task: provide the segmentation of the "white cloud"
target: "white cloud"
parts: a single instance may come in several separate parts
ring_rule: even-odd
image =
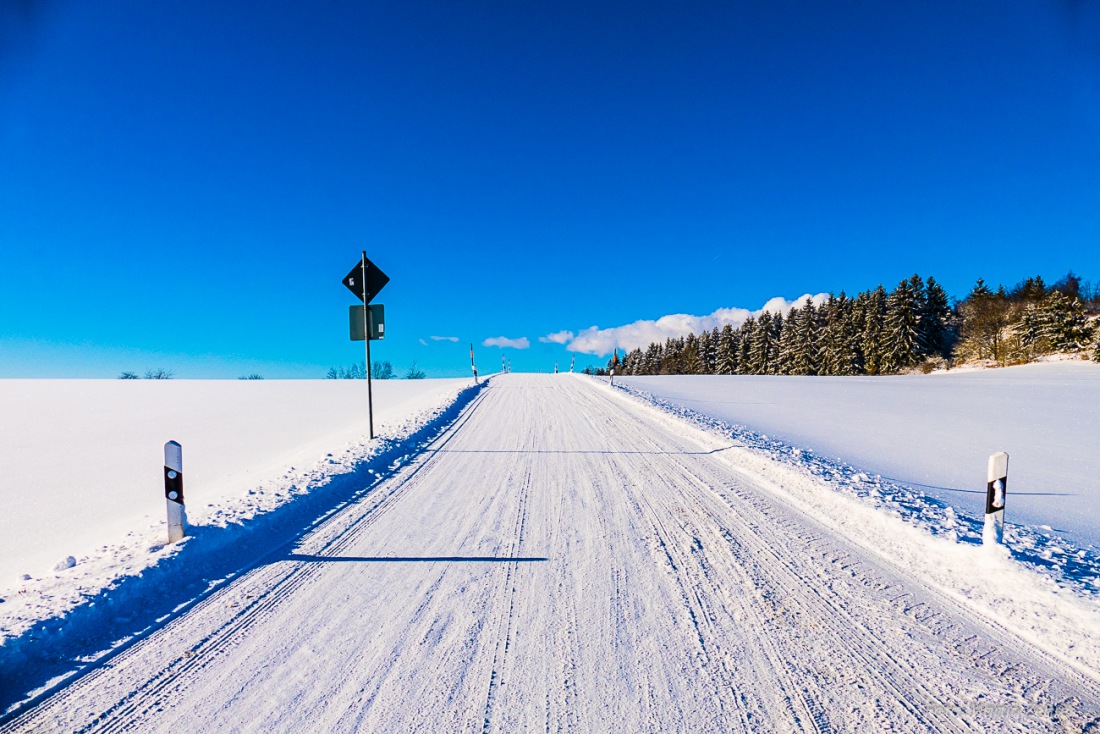
[[[781,297],[776,297],[771,299],[758,311],[753,314],[757,317],[766,311],[775,314],[781,314],[785,315],[794,307],[800,307],[804,306],[806,302],[811,301],[817,306],[823,305],[828,299],[828,294],[820,293],[816,295],[805,294],[791,302]]]
[[[458,342],[459,338],[456,336],[433,336],[429,337],[434,341],[441,341]]]
[[[483,346],[494,346],[504,348],[526,349],[530,347],[530,342],[525,336],[517,339],[512,339],[501,336],[502,337],[488,338],[483,341]]]
[[[827,300],[828,294],[821,293],[816,295],[806,294],[791,301],[778,297],[770,299],[760,310],[752,311],[741,308],[722,308],[708,315],[670,314],[655,320],[640,320],[623,326],[604,329],[594,326],[581,331],[566,345],[569,350],[599,356],[610,354],[613,349],[631,350],[635,348],[645,348],[653,342],[663,343],[667,339],[719,328],[729,323],[736,329],[751,316],[758,317],[766,311],[776,314],[786,314],[794,306],[800,307],[809,300],[820,306]]]
[[[420,345],[428,346],[428,342],[425,339],[421,338],[419,340]]]
[[[543,343],[550,343],[565,344],[574,338],[574,332],[568,330],[564,330],[558,332],[539,337],[539,341]]]

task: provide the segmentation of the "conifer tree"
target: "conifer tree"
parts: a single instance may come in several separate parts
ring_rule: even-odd
[[[690,371],[691,374],[713,374],[713,349],[711,343],[711,332],[703,329],[696,338],[696,348],[698,352],[699,362],[697,371]]]
[[[800,313],[800,308],[796,305],[788,312],[785,324],[774,347],[771,368],[769,372],[773,374],[784,375],[793,374],[792,369],[798,347],[796,342],[797,336],[796,328],[792,328]]]
[[[863,314],[862,333],[863,355],[866,374],[872,375],[883,374],[886,356],[885,329],[884,323],[887,307],[887,295],[881,283],[876,289],[868,293],[864,303]]]
[[[921,342],[927,355],[946,356],[948,348],[948,336],[952,313],[946,293],[933,276],[929,277],[926,284],[922,313],[920,315],[920,326]]]
[[[704,360],[706,364],[708,374],[717,374],[718,349],[720,332],[716,325],[711,331],[707,346],[704,353]]]
[[[705,371],[705,366],[701,354],[699,339],[693,334],[689,334],[684,340],[684,345],[682,353],[681,368],[683,374],[703,374]]]
[[[854,321],[854,301],[843,292],[837,297],[831,296],[822,309],[822,330],[821,347],[819,351],[819,369],[818,374],[844,376],[859,374],[858,339]]]
[[[666,342],[661,364],[660,373],[668,375],[674,375],[683,373],[682,355],[685,341],[681,338],[668,338]]]
[[[718,338],[717,343],[716,374],[731,375],[735,373],[736,369],[736,348],[734,334],[734,330],[731,324],[728,323],[723,326]]]
[[[798,374],[811,375],[820,374],[821,331],[823,324],[823,313],[809,300],[805,305],[796,328],[798,335],[796,341],[799,346],[795,366]]]
[[[851,343],[852,347],[855,351],[855,357],[854,362],[855,370],[854,374],[860,375],[867,373],[865,358],[864,325],[869,304],[870,292],[865,291],[858,294],[852,301],[849,318],[850,324],[849,328],[853,335]]]
[[[785,374],[798,375],[817,375],[817,311],[812,302],[807,302],[802,308],[792,309],[787,318],[783,332],[783,342],[787,351],[785,358]]]
[[[764,374],[777,374],[778,360],[778,347],[785,325],[785,318],[781,313],[773,314],[770,325],[770,333],[768,341],[768,351]]]
[[[1041,276],[1037,276],[1033,278],[1029,277],[1015,287],[1009,296],[1012,300],[1028,304],[1036,304],[1044,299],[1047,294],[1047,289]]]
[[[643,372],[640,374],[651,375],[659,374],[662,354],[662,346],[658,343],[651,343],[645,353]]]
[[[732,347],[731,351],[732,357],[730,366],[732,370],[731,374],[740,374],[744,372],[740,362],[741,356],[741,350],[743,338],[743,333],[741,328],[733,329],[732,338]]]
[[[1092,334],[1092,328],[1085,314],[1083,305],[1079,299],[1068,297],[1058,290],[1052,290],[1044,300],[1036,306],[1029,306],[1025,312],[1018,328],[1023,344],[1034,353],[1069,352],[1079,351],[1089,344]]]
[[[733,374],[752,374],[751,369],[751,346],[757,326],[755,317],[750,316],[738,330],[740,337],[737,346],[737,357],[736,368]]]
[[[888,298],[885,322],[885,345],[883,367],[886,372],[894,372],[912,367],[920,361],[921,354],[918,315],[920,305],[915,287],[918,276],[914,276],[914,280],[902,280]]]
[[[767,374],[771,364],[773,347],[772,340],[773,317],[771,313],[765,311],[756,321],[750,341],[748,362],[746,366],[746,374],[761,375]]]

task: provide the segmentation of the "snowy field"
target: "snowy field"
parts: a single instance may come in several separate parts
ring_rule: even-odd
[[[1007,513],[1010,540],[1034,550],[1058,566],[1060,555],[1098,557],[1100,543],[1100,364],[1080,361],[1066,361],[987,370],[957,371],[930,375],[871,377],[671,376],[618,378],[616,383],[659,404],[793,464],[803,464],[892,509],[927,521],[934,531],[967,532],[954,518],[980,519],[984,510],[987,457],[1002,449],[1010,454]],[[1084,578],[1086,588],[1100,589],[1100,579]],[[1080,568],[1070,575],[1087,576],[1089,568]]]
[[[460,396],[454,409],[432,421],[440,429],[371,479],[360,469],[356,489],[288,537],[263,533],[260,554],[213,559],[189,587],[176,575],[137,598],[111,593],[60,636],[51,624],[0,657],[0,732],[237,730],[354,732],[689,731],[828,731],[1045,732],[1086,731],[1100,725],[1100,604],[1068,593],[1005,554],[935,534],[833,487],[833,478],[813,473],[597,381],[574,375],[505,375]],[[201,532],[181,553],[182,558],[212,539]]]
[[[138,574],[167,555],[163,485],[163,443],[174,439],[183,445],[188,520],[206,530],[234,527],[288,504],[293,498],[348,472],[409,434],[454,400],[470,379],[373,382],[377,442],[368,441],[366,383],[361,381],[329,380],[295,381],[0,380],[0,621],[0,642],[35,622],[59,614],[122,576]]]

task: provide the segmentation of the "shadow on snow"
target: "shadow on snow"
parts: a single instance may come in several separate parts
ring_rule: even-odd
[[[271,556],[282,553],[282,560],[341,562],[405,562],[414,561],[491,562],[529,562],[547,560],[532,558],[333,558],[291,555],[287,549],[327,518],[371,492],[374,487],[397,472],[411,457],[424,453],[439,436],[451,427],[489,381],[462,390],[455,401],[402,440],[382,439],[379,450],[348,473],[328,478],[327,482],[269,512],[255,516],[246,523],[219,527],[195,525],[176,551],[137,574],[121,577],[62,616],[40,621],[20,635],[6,641],[0,649],[0,726],[21,715],[81,676],[95,670],[183,614],[245,572],[260,565],[280,560]]]

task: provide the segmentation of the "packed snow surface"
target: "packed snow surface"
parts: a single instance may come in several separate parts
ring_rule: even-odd
[[[153,731],[206,730],[448,732],[603,731],[1082,731],[1100,725],[1100,605],[1060,588],[1001,552],[937,535],[832,486],[830,481],[591,379],[568,375],[504,375],[466,396],[459,410],[436,418],[437,432],[401,461],[363,480],[335,505],[288,536],[272,535],[248,562],[229,558],[191,591],[167,581],[139,604],[119,606],[59,644],[46,632],[0,659],[1,731]]]
[[[1007,522],[1050,529],[1082,546],[1100,546],[1100,364],[1074,361],[928,375],[877,377],[676,376],[616,378],[616,383],[644,392],[663,401],[748,429],[892,481],[916,488],[966,514],[984,514],[987,460],[992,453],[1003,450],[1010,455],[1006,516]]]

